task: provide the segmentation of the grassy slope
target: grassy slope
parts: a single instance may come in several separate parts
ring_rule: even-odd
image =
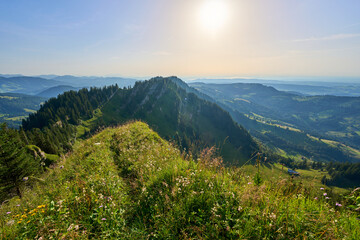
[[[331,192],[337,195],[344,195],[349,193],[353,189],[348,189],[331,186],[326,186],[321,183],[321,179],[324,175],[330,178],[330,176],[327,171],[323,171],[312,169],[305,170],[303,169],[296,169],[296,171],[300,173],[300,177],[297,177],[291,180],[300,185],[300,183],[309,188],[316,189],[317,194],[321,194],[321,191],[317,191],[321,188],[326,188],[326,192]],[[287,172],[288,168],[283,166],[278,163],[274,163],[276,164],[262,165],[260,166],[260,170],[262,178],[266,181],[275,181],[280,178],[290,180],[289,174]],[[243,170],[243,174],[245,177],[254,175],[257,171],[256,166],[252,165],[246,165],[242,168]]]
[[[341,208],[335,209],[334,203],[321,197],[323,193],[296,182],[287,181],[285,176],[281,174],[258,187],[248,183],[252,176],[247,177],[243,168],[224,169],[215,166],[208,154],[198,163],[183,158],[179,151],[163,140],[144,123],[136,122],[117,128],[107,129],[88,140],[78,143],[73,153],[54,169],[49,171],[32,190],[28,190],[23,199],[13,199],[1,207],[1,238],[10,239],[38,238],[71,239],[101,238],[136,239],[171,239],[175,238],[188,239],[226,238],[231,239],[247,238],[256,239],[304,239],[329,239],[342,238],[355,239],[360,236],[360,226],[354,215]],[[313,200],[316,195],[320,200]]]

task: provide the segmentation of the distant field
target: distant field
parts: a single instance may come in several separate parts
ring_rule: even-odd
[[[0,96],[0,98],[12,100],[13,99],[18,99],[18,97],[6,96]]]

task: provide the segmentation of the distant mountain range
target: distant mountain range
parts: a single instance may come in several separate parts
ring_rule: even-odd
[[[69,86],[74,88],[93,87],[102,87],[104,86],[118,84],[119,87],[126,87],[133,86],[137,80],[135,79],[115,77],[77,77],[68,75],[66,76],[59,76],[47,75],[43,77],[54,77],[52,78],[33,77],[21,76],[12,76],[7,75],[7,77],[0,76],[0,93],[4,93],[9,92],[26,94],[31,95],[36,95],[47,90],[47,89],[58,86]],[[62,88],[58,88],[60,91]],[[63,88],[65,90],[67,88]]]
[[[188,81],[189,85],[198,82],[213,84],[221,84],[244,83],[257,83],[268,86],[271,86],[280,91],[285,91],[301,95],[323,95],[346,96],[360,96],[360,79],[352,78],[346,78],[330,79],[326,81],[326,79],[322,79],[322,81],[316,80],[297,80],[293,81],[281,80],[250,79],[249,79],[238,78],[234,78],[230,79],[199,79],[192,81]]]
[[[0,92],[3,93],[10,92],[17,93],[21,93],[31,95],[35,95],[40,92],[52,87],[60,85],[66,85],[62,82],[54,80],[50,80],[37,77],[26,77],[20,76],[18,77],[11,77],[7,78],[3,77],[0,77]]]

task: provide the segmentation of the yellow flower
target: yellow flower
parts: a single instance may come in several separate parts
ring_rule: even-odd
[[[42,210],[42,214],[43,213],[46,211]]]
[[[40,205],[37,207],[38,209],[42,208],[42,205]]]
[[[27,211],[29,209],[24,209],[24,211]]]
[[[30,223],[30,220],[28,220],[27,223]]]
[[[37,214],[34,213],[30,216],[33,216]]]
[[[16,222],[19,224],[22,222],[20,221]]]

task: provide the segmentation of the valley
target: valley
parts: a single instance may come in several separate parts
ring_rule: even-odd
[[[244,83],[230,84],[214,84],[192,83],[191,86],[202,92],[211,96],[220,104],[231,109],[232,117],[240,124],[250,131],[252,135],[275,149],[279,148],[287,152],[290,156],[303,155],[308,158],[320,161],[359,161],[359,141],[360,137],[357,132],[359,127],[359,107],[360,98],[356,97],[312,96],[300,96],[290,93],[282,92],[270,87],[258,84],[248,84]]]

